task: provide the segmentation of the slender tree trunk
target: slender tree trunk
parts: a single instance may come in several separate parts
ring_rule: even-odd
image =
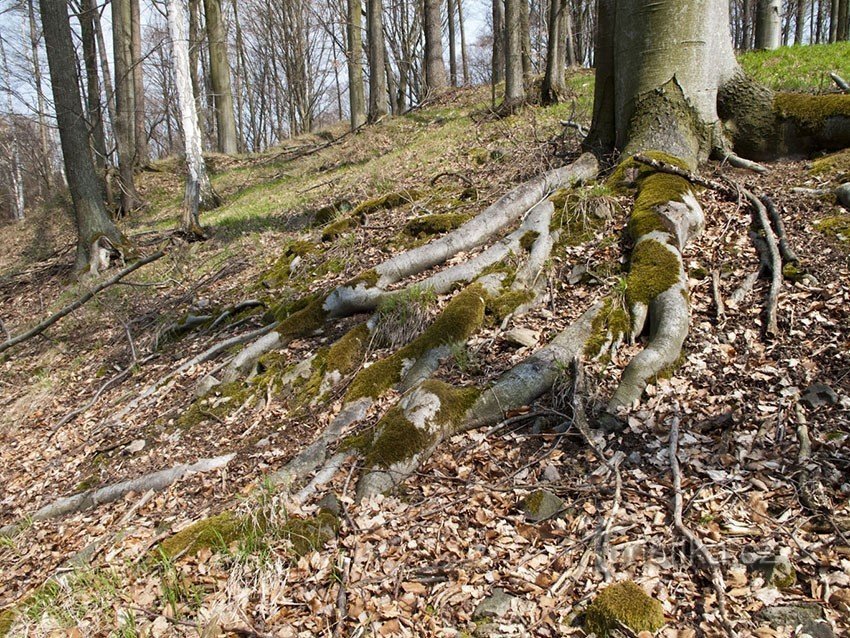
[[[234,115],[229,62],[227,51],[227,38],[221,11],[220,0],[204,0],[204,6],[210,55],[210,77],[214,98],[218,147],[219,152],[227,154],[237,154],[237,136],[236,123]]]
[[[458,20],[460,35],[461,57],[462,61],[463,83],[466,87],[470,84],[470,79],[466,40],[463,7],[463,0],[456,0],[457,4]]]
[[[529,0],[511,0],[518,1],[519,7],[521,37],[521,46],[522,54],[521,59],[523,80],[526,84],[530,84],[533,78],[534,71],[532,61],[532,52],[530,30],[530,13]]]
[[[796,22],[794,36],[794,41],[795,45],[802,45],[804,36],[805,16],[806,5],[805,0],[797,0],[796,7]]]
[[[113,39],[116,100],[116,120],[113,122],[118,151],[119,178],[121,190],[121,214],[129,214],[141,205],[134,183],[135,144],[134,133],[134,89],[132,45],[132,16],[130,0],[112,0]]]
[[[88,134],[83,113],[75,62],[75,56],[66,2],[62,0],[40,0],[42,20],[56,114],[67,179],[74,207],[78,235],[76,265],[79,272],[88,266],[95,271],[104,265],[101,259],[101,250],[109,247],[120,250],[127,249],[127,241],[111,221],[104,207],[96,174],[88,149]]]
[[[238,0],[232,0],[235,32],[235,42],[237,50],[238,68],[238,80],[242,85],[248,105],[248,120],[251,124],[252,134],[252,139],[256,140],[256,133],[254,129],[255,105],[252,82],[250,80],[243,39],[241,25],[238,15]],[[240,133],[237,138],[239,142],[243,144],[244,148],[248,148],[246,140],[247,134],[246,127],[243,122],[244,115],[241,100],[242,91],[237,90],[237,110],[240,120]]]
[[[847,41],[850,37],[850,0],[840,0],[838,10],[838,24],[836,36],[837,41]]]
[[[370,89],[369,102],[369,122],[376,122],[388,114],[388,99],[385,58],[385,44],[383,30],[383,9],[382,0],[367,0],[367,26],[369,69],[369,85]]]
[[[577,65],[573,19],[572,12],[569,7],[569,0],[567,0],[563,14],[563,33],[565,40],[563,49],[564,61],[565,66],[569,67],[573,67]]]
[[[455,0],[447,0],[447,18],[449,49],[449,69],[451,86],[458,87],[458,71],[456,45],[456,36],[455,31],[456,27],[455,20]]]
[[[144,86],[144,75],[140,7],[140,0],[131,0],[132,44],[133,103],[134,117],[134,136],[135,166],[142,166],[147,165],[149,158],[148,138],[146,128]]]
[[[755,48],[759,49],[775,49],[779,47],[781,43],[781,0],[759,0],[757,5],[756,38]]]
[[[818,0],[817,7],[816,30],[815,43],[822,43],[824,39],[824,0]]]
[[[557,103],[565,92],[564,75],[564,48],[566,43],[564,36],[564,17],[568,13],[567,0],[550,0],[548,10],[548,36],[546,66],[542,85],[541,98],[544,104]]]
[[[444,89],[447,83],[445,67],[443,60],[441,8],[440,0],[424,0],[424,29],[425,51],[425,89],[428,94]]]
[[[504,4],[503,0],[492,0],[493,43],[491,64],[492,84],[495,85],[504,81],[506,64],[505,57],[505,33]]]
[[[185,22],[184,6],[180,0],[168,0],[167,8],[169,29],[173,52],[175,79],[183,131],[187,168],[187,175],[183,209],[182,228],[185,232],[193,236],[204,236],[199,219],[199,210],[207,210],[218,205],[219,201],[211,186],[202,153],[201,132],[199,127],[196,103],[193,92],[189,61],[189,44]]]
[[[25,213],[25,202],[23,182],[21,171],[19,145],[14,116],[12,94],[10,83],[12,77],[5,51],[2,38],[0,38],[0,63],[5,79],[4,92],[6,96],[6,105],[9,133],[9,176],[10,206],[13,220],[23,221]]]
[[[30,44],[31,50],[33,75],[36,88],[39,128],[39,139],[41,156],[40,160],[42,173],[41,188],[42,198],[46,195],[51,185],[53,172],[52,163],[52,154],[48,138],[49,128],[46,119],[46,108],[42,83],[42,78],[39,48],[39,39],[36,22],[34,6],[34,0],[27,0]]]
[[[522,10],[521,6],[526,0],[505,0],[505,95],[503,109],[510,111],[516,109],[525,102],[525,93],[523,77],[523,36],[521,20]]]
[[[362,65],[363,54],[362,43],[362,9],[361,0],[347,0],[348,69],[350,114],[350,120],[352,131],[366,123],[366,107]]]

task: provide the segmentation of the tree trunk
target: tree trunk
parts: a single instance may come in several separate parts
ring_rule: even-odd
[[[543,104],[550,104],[557,103],[566,92],[564,77],[564,62],[565,58],[564,49],[566,44],[564,30],[565,18],[568,13],[567,0],[550,0],[548,12],[548,40],[546,66],[542,86],[541,97]]]
[[[429,95],[446,87],[447,82],[443,56],[440,0],[424,0],[424,18],[425,60],[425,90]]]
[[[505,35],[504,12],[504,4],[503,0],[492,0],[493,43],[492,48],[491,68],[493,85],[503,82],[505,79],[505,70],[506,66],[505,55]]]
[[[363,54],[362,45],[362,11],[361,0],[347,0],[347,10],[348,22],[347,26],[348,48],[348,67],[350,114],[350,120],[352,131],[366,123],[366,107],[362,65]]]
[[[803,41],[804,30],[805,22],[806,0],[797,0],[796,9],[796,20],[794,41],[795,45],[802,45]]]
[[[140,8],[140,0],[131,0],[132,44],[133,98],[134,120],[134,161],[136,166],[142,166],[147,165],[149,158],[149,152],[145,118],[144,76],[143,65],[142,40]]]
[[[37,31],[34,7],[34,0],[27,0],[30,44],[32,59],[33,77],[36,89],[38,110],[39,132],[39,139],[41,155],[40,162],[40,169],[42,173],[42,197],[46,195],[52,183],[52,154],[48,138],[49,128],[46,119],[46,108],[42,83],[39,48],[39,39]]]
[[[449,50],[449,58],[450,80],[451,86],[458,87],[458,69],[457,60],[456,41],[455,4],[455,0],[447,0],[447,19]]]
[[[781,44],[781,11],[782,7],[781,0],[758,0],[755,36],[756,37],[755,48],[771,50],[778,48]]]
[[[375,122],[388,115],[388,99],[385,58],[385,44],[383,30],[383,7],[382,0],[367,0],[367,27],[370,95],[369,96],[369,122]]]
[[[16,128],[13,107],[12,92],[10,84],[12,77],[5,51],[2,38],[0,38],[0,63],[5,79],[4,92],[6,96],[6,105],[9,133],[9,174],[10,206],[12,217],[15,221],[23,221],[25,213],[25,200],[20,160],[19,143]]]
[[[466,87],[470,84],[469,65],[468,60],[465,31],[463,7],[463,0],[456,0],[457,4],[458,21],[460,36],[460,42],[462,65],[463,83]]]
[[[168,0],[167,9],[169,30],[173,51],[175,79],[182,124],[187,167],[187,176],[183,208],[182,225],[183,231],[192,236],[204,237],[199,218],[199,210],[208,210],[218,205],[219,201],[212,188],[206,169],[202,153],[201,136],[189,65],[189,44],[185,22],[184,7],[181,0]]]
[[[518,0],[520,21],[519,25],[521,30],[522,68],[523,79],[526,84],[530,84],[533,78],[534,72],[532,61],[532,53],[530,29],[530,13],[529,0]]]
[[[127,241],[111,221],[104,207],[97,177],[88,149],[88,135],[81,102],[67,3],[63,0],[39,0],[56,114],[66,173],[74,208],[78,236],[76,256],[76,267],[79,272],[88,266],[95,271],[106,265],[101,260],[101,250],[112,248],[121,251],[127,248]]]
[[[119,176],[121,191],[121,214],[128,214],[137,209],[141,203],[136,191],[134,180],[135,146],[134,133],[134,114],[135,110],[133,74],[132,35],[132,16],[130,0],[112,0],[113,45],[116,100],[114,127],[118,153]]]
[[[836,37],[837,41],[847,41],[850,37],[850,0],[839,0],[838,13],[838,23]]]
[[[229,62],[227,52],[227,38],[222,17],[220,0],[204,0],[204,6],[210,54],[210,77],[214,98],[218,148],[219,152],[232,155],[238,152],[236,123],[234,115]]]
[[[521,6],[526,0],[505,0],[505,94],[503,108],[508,111],[514,110],[523,104],[525,100],[525,93],[523,75],[523,37],[521,21],[522,11]]]

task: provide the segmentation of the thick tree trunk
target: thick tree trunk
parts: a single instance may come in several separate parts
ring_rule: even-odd
[[[440,0],[424,0],[424,19],[423,23],[425,44],[425,88],[428,94],[441,90],[446,87],[447,81],[443,56]]]
[[[505,0],[505,92],[503,109],[509,111],[515,109],[525,102],[525,94],[523,72],[523,37],[521,21],[521,4],[527,0]]]
[[[850,37],[850,0],[839,0],[838,13],[838,24],[836,37],[837,41],[847,41]]]
[[[189,65],[189,44],[185,22],[184,8],[181,0],[169,0],[167,7],[169,30],[173,51],[175,79],[182,124],[187,168],[187,175],[183,209],[182,228],[187,234],[200,237],[204,236],[199,219],[199,211],[211,209],[218,205],[219,201],[211,186],[202,153],[201,136]]]
[[[782,5],[781,0],[758,0],[755,36],[756,38],[755,49],[777,49],[781,44],[781,19]]]
[[[388,98],[385,56],[385,43],[383,29],[383,5],[382,0],[367,0],[367,27],[370,95],[369,96],[369,122],[376,122],[388,114]]]
[[[123,250],[128,246],[126,240],[111,221],[104,207],[97,177],[88,149],[88,134],[82,108],[67,3],[62,0],[40,0],[42,20],[55,107],[66,173],[74,207],[78,235],[76,259],[76,267],[79,272],[88,266],[94,271],[104,265],[101,260],[101,251],[109,248]]]
[[[463,5],[463,0],[457,0],[457,5],[458,21],[460,36],[460,42],[463,78],[463,84],[466,86],[470,84],[469,65],[468,60],[465,31]]]
[[[503,0],[492,0],[492,14],[493,34],[492,57],[491,62],[492,82],[494,85],[504,81],[506,64],[505,57],[505,35],[504,12],[504,4]]]
[[[214,98],[217,134],[218,151],[227,154],[237,154],[237,134],[236,123],[234,115],[229,62],[227,51],[227,38],[222,17],[220,0],[204,0],[204,6],[210,54],[210,77]]]
[[[521,35],[522,59],[522,71],[523,79],[526,84],[530,84],[533,79],[534,71],[532,60],[531,33],[530,26],[530,11],[529,0],[519,0],[520,23]]]
[[[105,135],[103,123],[103,113],[101,101],[101,91],[99,79],[96,41],[94,21],[96,17],[96,8],[91,3],[84,7],[80,14],[79,18],[85,70],[86,74],[86,90],[88,117],[91,137],[91,144],[95,163],[101,178],[104,199],[112,207],[112,199],[108,181]]]
[[[132,13],[130,0],[112,0],[113,43],[116,101],[114,127],[118,153],[119,176],[121,191],[121,210],[123,214],[128,214],[139,207],[140,201],[135,187],[134,178],[135,151],[134,118],[135,109],[132,46]]]
[[[548,14],[548,37],[546,66],[542,86],[541,97],[544,104],[557,103],[566,92],[564,73],[566,37],[564,32],[568,13],[567,0],[550,0]]]
[[[362,47],[362,11],[361,0],[347,0],[347,11],[348,65],[350,120],[352,131],[366,123],[366,106],[362,67],[363,52]]]

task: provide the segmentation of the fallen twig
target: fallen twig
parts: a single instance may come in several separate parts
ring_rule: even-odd
[[[720,274],[718,270],[714,270],[712,273],[712,291],[717,320],[723,320],[725,317],[725,306],[720,289]]]
[[[669,457],[673,482],[673,514],[675,528],[688,542],[710,573],[712,583],[717,599],[717,604],[722,624],[728,635],[733,637],[737,635],[728,616],[726,601],[726,590],[724,578],[719,565],[708,549],[696,535],[684,524],[682,516],[683,504],[682,483],[681,472],[678,460],[679,418],[675,416],[671,419],[669,441]]]
[[[765,305],[765,313],[766,317],[765,330],[766,335],[774,335],[778,333],[777,315],[778,297],[782,281],[782,260],[776,239],[768,215],[767,209],[759,198],[749,190],[743,189],[742,193],[752,206],[754,210],[753,218],[760,226],[763,233],[764,244],[767,251],[766,260],[771,272],[771,285]]]
[[[163,250],[153,254],[130,265],[106,281],[99,284],[70,304],[29,330],[0,344],[0,353],[29,339],[40,334],[45,330],[66,316],[82,306],[103,290],[118,282],[124,277],[145,265],[157,260],[166,254]]]

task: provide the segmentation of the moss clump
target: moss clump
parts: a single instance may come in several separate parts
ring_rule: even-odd
[[[233,541],[237,539],[243,526],[243,522],[231,512],[224,513],[204,519],[195,523],[166,539],[160,544],[159,549],[166,557],[173,558],[184,555],[195,555],[200,549],[216,547],[225,547]]]
[[[805,271],[800,268],[798,264],[794,263],[784,263],[782,270],[783,277],[787,280],[793,282],[800,282],[805,279],[806,275]]]
[[[810,174],[814,176],[828,177],[836,182],[844,183],[850,180],[850,148],[842,151],[822,157],[814,161],[810,170]]]
[[[605,638],[622,623],[635,633],[644,631],[655,632],[665,625],[663,609],[661,603],[646,594],[643,589],[631,581],[624,581],[605,588],[589,606],[586,613],[585,628],[588,633],[594,632],[600,638]]]
[[[495,321],[501,322],[511,314],[519,307],[534,300],[535,296],[534,292],[525,289],[519,290],[509,290],[495,297],[488,297],[487,302],[487,310],[492,316]]]
[[[311,552],[323,549],[327,542],[335,538],[339,530],[340,524],[339,518],[327,509],[323,509],[314,517],[309,518],[291,517],[282,530],[282,535],[289,540],[292,545],[292,549],[296,556],[301,557]]]
[[[623,306],[622,301],[610,297],[605,299],[603,306],[593,320],[591,326],[591,335],[585,345],[584,352],[585,356],[592,359],[600,355],[605,347],[611,340],[621,336],[626,336],[630,333],[631,321],[629,314]]]
[[[434,322],[416,339],[390,356],[369,366],[356,375],[345,397],[346,402],[365,397],[375,398],[400,381],[402,367],[405,360],[415,361],[431,349],[444,345],[465,341],[481,324],[483,320],[486,294],[482,286],[473,284],[456,295],[446,306]]]
[[[329,242],[334,240],[351,229],[355,228],[358,224],[357,220],[353,217],[350,216],[341,218],[328,225],[323,231],[321,238],[323,242]]]
[[[528,231],[520,238],[520,245],[526,252],[530,251],[540,235],[537,231]]]
[[[673,377],[676,371],[684,365],[687,359],[684,352],[680,352],[679,356],[671,363],[668,364],[663,367],[648,381],[653,384],[657,383],[660,380],[669,379]]]
[[[823,234],[835,237],[844,243],[850,243],[850,215],[846,214],[840,214],[823,218],[814,223],[814,227]]]
[[[314,214],[314,224],[319,225],[324,225],[334,220],[341,214],[351,211],[353,207],[350,201],[346,199],[342,199],[316,210]]]
[[[190,429],[207,420],[223,421],[229,414],[243,405],[251,396],[251,389],[241,382],[238,381],[220,385],[213,388],[211,395],[198,399],[177,419],[177,426],[182,429]]]
[[[639,242],[632,253],[631,266],[627,279],[626,298],[629,306],[638,303],[649,304],[657,296],[679,282],[680,274],[680,265],[676,256],[663,244],[655,240],[650,239]]]
[[[424,192],[417,190],[407,190],[403,191],[390,193],[361,202],[352,212],[352,215],[361,219],[367,215],[375,212],[379,210],[389,210],[409,203],[413,203],[424,196]]]
[[[323,307],[326,298],[324,294],[318,294],[311,297],[309,302],[302,308],[291,314],[280,317],[276,314],[275,318],[280,322],[277,331],[283,339],[290,339],[308,336],[323,327],[327,314]]]
[[[850,118],[850,96],[840,94],[828,95],[814,95],[802,93],[777,93],[774,99],[774,109],[779,118],[793,121],[806,131],[815,132],[822,128],[826,120],[831,117],[841,117]]]
[[[8,608],[0,612],[0,638],[4,637],[8,634],[18,615],[14,608]]]
[[[438,425],[452,431],[464,423],[467,411],[475,404],[481,393],[479,389],[474,387],[456,388],[440,380],[429,379],[420,386],[422,390],[438,396],[440,403],[440,407],[434,419]]]
[[[366,287],[372,287],[376,286],[380,278],[379,274],[372,268],[361,273],[344,284],[349,287],[355,287],[361,283],[366,285]]]
[[[409,221],[405,224],[403,233],[415,238],[421,238],[451,231],[459,227],[464,223],[469,220],[470,216],[462,213],[442,213],[419,217]]]
[[[689,182],[681,177],[665,173],[654,172],[645,175],[640,181],[638,193],[628,225],[628,231],[631,238],[635,241],[644,235],[654,231],[665,231],[666,227],[662,218],[657,209],[671,201],[682,202],[685,196],[693,192],[693,188]]]
[[[296,403],[305,404],[322,398],[324,382],[327,374],[337,372],[342,376],[349,374],[359,365],[365,355],[366,349],[369,343],[369,332],[365,323],[359,325],[351,330],[330,347],[319,350],[313,359],[309,376],[297,380],[293,383]]]
[[[655,173],[655,169],[646,164],[638,162],[630,157],[618,165],[606,181],[606,185],[613,193],[618,193],[624,190],[638,185],[641,179]],[[643,155],[652,159],[678,167],[684,170],[691,170],[685,161],[672,155],[658,151],[645,151]]]
[[[379,466],[387,468],[411,458],[430,444],[432,438],[412,424],[405,416],[401,407],[397,405],[388,410],[378,424],[376,437],[368,446],[366,454],[366,466],[371,467]]]
[[[314,299],[315,295],[309,295],[293,299],[288,299],[272,305],[264,315],[264,321],[269,322],[282,321],[293,314],[307,307]]]
[[[263,283],[274,288],[282,286],[290,280],[292,263],[296,258],[306,256],[315,250],[315,245],[308,241],[298,240],[288,244],[279,258],[262,279]]]

